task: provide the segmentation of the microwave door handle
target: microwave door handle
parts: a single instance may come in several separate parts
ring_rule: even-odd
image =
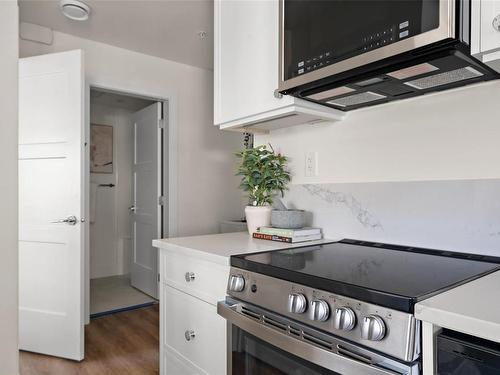
[[[365,361],[359,361],[354,358],[334,353],[282,333],[261,323],[257,319],[253,319],[242,314],[237,311],[237,304],[229,304],[223,301],[217,303],[217,311],[219,315],[223,317],[230,323],[270,344],[305,360],[335,372],[356,375],[401,375],[400,373],[377,367],[371,365]]]

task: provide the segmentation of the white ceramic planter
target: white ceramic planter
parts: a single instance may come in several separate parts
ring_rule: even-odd
[[[259,227],[264,226],[270,226],[271,222],[271,212],[272,208],[269,206],[245,206],[245,214],[247,223],[247,227],[249,234],[253,234]]]

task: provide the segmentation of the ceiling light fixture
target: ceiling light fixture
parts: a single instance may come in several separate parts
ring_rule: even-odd
[[[76,0],[60,0],[60,8],[63,14],[71,20],[84,21],[88,19],[90,14],[91,8],[86,4],[80,1]]]

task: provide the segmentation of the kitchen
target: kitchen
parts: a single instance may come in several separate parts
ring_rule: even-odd
[[[499,252],[498,147],[499,132],[497,128],[500,58],[499,1],[412,1],[408,7],[392,2],[219,1],[213,2],[213,121],[209,119],[211,142],[225,157],[224,177],[216,174],[210,183],[227,191],[210,200],[205,191],[193,189],[194,201],[184,194],[177,213],[185,216],[181,229],[156,236],[152,244],[159,249],[159,370],[161,374],[318,373],[363,374],[490,374],[499,372],[499,309],[493,297],[498,285]],[[242,147],[243,133],[251,134],[243,152],[265,147],[275,155],[287,157],[285,169],[290,173],[281,205],[307,211],[307,226],[321,228],[322,239],[291,244],[251,238],[254,230],[217,234],[216,223],[224,219],[241,219],[247,199],[239,196],[230,155]],[[23,57],[83,48],[90,57],[91,80],[109,81],[89,43],[55,32],[54,47],[43,47],[21,42]],[[246,209],[249,228],[269,226],[270,205],[262,204],[265,220],[261,222]],[[182,229],[200,210],[209,225]],[[163,98],[170,93],[151,83],[153,97]],[[179,160],[185,160],[187,148],[178,152]],[[185,107],[187,96],[176,98]],[[216,211],[219,206],[226,206],[227,212]]]

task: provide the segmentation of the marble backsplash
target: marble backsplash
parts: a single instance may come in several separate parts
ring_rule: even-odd
[[[489,180],[432,181],[412,182],[394,182],[339,184],[314,184],[292,185],[282,201],[290,208],[300,208],[311,212],[311,225],[322,227],[325,238],[348,238],[441,249],[455,251],[500,256],[500,180]]]

